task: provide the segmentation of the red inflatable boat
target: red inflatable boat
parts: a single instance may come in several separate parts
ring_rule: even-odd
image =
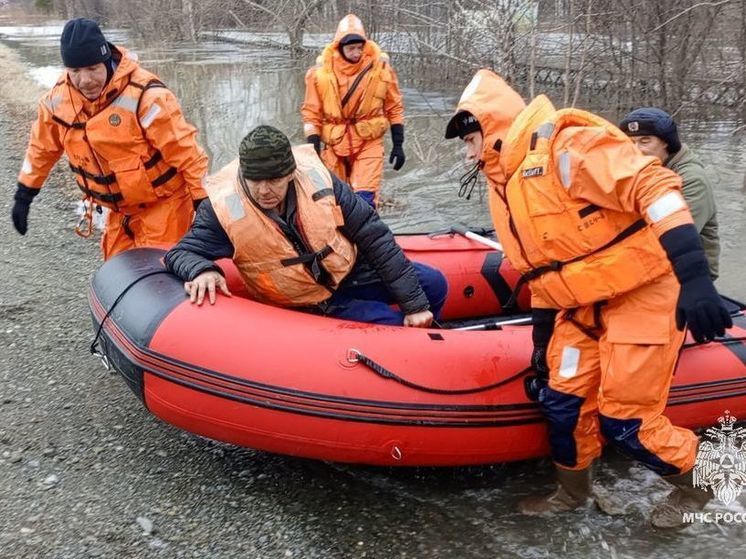
[[[499,253],[460,236],[397,236],[410,258],[438,266],[449,279],[449,295],[444,311],[445,328],[424,330],[356,323],[275,308],[240,297],[241,284],[231,262],[220,262],[229,277],[233,298],[219,296],[216,305],[191,306],[178,279],[163,270],[161,249],[141,249],[124,252],[104,264],[93,279],[89,299],[98,340],[94,343],[105,363],[118,371],[152,414],[182,429],[214,439],[266,451],[326,460],[384,465],[463,465],[512,461],[545,456],[548,451],[546,430],[538,407],[526,397],[523,384],[531,351],[530,320],[526,314],[498,317],[518,277]],[[739,419],[746,418],[746,319],[743,305],[732,303],[735,326],[726,337],[706,345],[684,345],[666,413],[676,424],[692,427],[714,424],[726,408]]]

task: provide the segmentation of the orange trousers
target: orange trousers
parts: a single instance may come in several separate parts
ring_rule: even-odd
[[[674,370],[685,333],[676,329],[674,314],[680,286],[671,272],[652,283],[603,303],[558,313],[547,356],[550,372],[549,387],[541,393],[540,402],[549,425],[552,456],[557,466],[576,470],[585,469],[600,455],[604,439],[662,476],[688,471],[694,466],[698,441],[696,435],[690,430],[673,426],[663,413],[667,401]]]
[[[322,151],[321,158],[327,168],[343,181],[349,184],[356,193],[363,193],[363,198],[373,200],[377,206],[383,171],[384,145],[384,138],[366,141],[359,152],[348,156],[340,156],[335,153],[332,147],[328,146]]]
[[[185,191],[178,191],[173,195],[158,202],[147,206],[136,213],[126,216],[122,213],[113,211],[108,212],[105,230],[101,240],[101,249],[105,261],[123,251],[134,248],[160,246],[170,246],[178,242],[190,227],[194,217],[193,202],[189,193]]]

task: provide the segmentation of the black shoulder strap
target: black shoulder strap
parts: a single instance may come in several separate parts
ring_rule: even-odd
[[[140,127],[144,138],[145,136],[145,130],[142,126],[139,114],[143,97],[145,92],[150,89],[156,88],[160,88],[169,89],[163,82],[155,78],[150,80],[144,85],[139,83],[131,82],[127,85],[131,85],[141,90],[141,92],[138,98],[135,114],[138,124]]]
[[[375,61],[371,61],[358,75],[352,84],[344,97],[341,101],[341,106],[343,109],[359,85],[365,75],[371,70],[373,66]]]

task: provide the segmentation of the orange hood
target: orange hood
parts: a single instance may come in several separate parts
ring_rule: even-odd
[[[481,160],[484,164],[486,174],[492,173],[499,162],[500,155],[499,148],[495,149],[497,142],[503,143],[513,122],[526,105],[521,96],[514,90],[500,77],[492,71],[485,69],[480,69],[464,91],[460,99],[455,113],[449,122],[446,131],[446,138],[458,137],[458,126],[457,122],[459,114],[463,112],[469,112],[477,119],[482,130],[483,138],[483,143]]]
[[[338,46],[341,40],[348,35],[357,35],[367,41],[367,37],[361,20],[353,14],[347,14],[339,23],[332,44]]]
[[[368,39],[361,21],[358,17],[352,14],[348,14],[339,23],[333,41],[326,46],[320,57],[321,63],[331,63],[334,70],[346,75],[351,76],[356,74],[373,60],[377,60],[381,54],[380,47],[373,41]],[[349,35],[357,35],[365,40],[362,57],[357,63],[352,63],[346,60],[341,54],[339,46],[341,40]]]

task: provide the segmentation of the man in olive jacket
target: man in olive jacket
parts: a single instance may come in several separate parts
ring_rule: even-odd
[[[620,128],[631,137],[643,154],[659,158],[663,165],[680,175],[683,183],[682,190],[700,236],[709,266],[711,279],[714,281],[719,275],[719,264],[720,244],[718,230],[717,213],[711,176],[699,158],[687,145],[680,142],[676,124],[668,113],[658,108],[639,108],[626,115],[620,124]]]

